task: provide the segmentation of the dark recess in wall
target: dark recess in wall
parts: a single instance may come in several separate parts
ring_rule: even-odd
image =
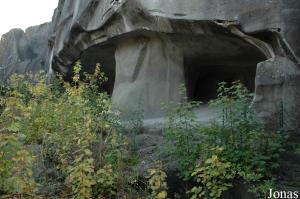
[[[108,81],[103,84],[101,88],[102,91],[106,91],[107,93],[111,95],[113,91],[115,79],[116,66],[114,54],[116,48],[112,45],[108,45],[105,47],[98,45],[96,45],[89,48],[83,52],[80,59],[82,63],[83,69],[83,71],[85,71],[88,73],[93,73],[95,69],[96,64],[98,63],[101,65],[101,69],[105,74],[107,78],[108,76]]]

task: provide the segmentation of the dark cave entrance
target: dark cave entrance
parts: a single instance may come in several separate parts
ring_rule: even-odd
[[[106,92],[110,95],[112,95],[114,87],[116,69],[115,54],[115,46],[111,45],[96,45],[91,47],[84,51],[83,52],[80,59],[82,63],[83,68],[83,72],[84,71],[90,74],[94,73],[96,64],[98,63],[101,65],[101,69],[105,74],[105,75],[108,79],[108,81],[103,83],[100,88],[101,91],[105,91]]]
[[[206,103],[213,99],[217,99],[217,90],[219,86],[219,83],[224,82],[231,83],[240,80],[251,92],[255,92],[255,80],[257,64],[267,59],[265,54],[255,46],[238,37],[230,35],[213,35],[215,36],[195,37],[191,37],[183,41],[177,42],[181,45],[184,52],[184,65],[185,81],[187,92],[187,96],[190,101],[199,101]]]
[[[200,101],[206,103],[213,99],[217,99],[217,90],[221,82],[231,83],[235,81],[240,81],[252,92],[254,92],[255,86],[256,66],[255,64],[246,66],[239,66],[217,65],[199,65],[199,63],[194,63],[190,65],[190,64],[185,65],[186,86],[188,99],[191,101]]]

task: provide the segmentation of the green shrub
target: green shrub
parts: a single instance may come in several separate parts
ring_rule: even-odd
[[[1,90],[0,104],[1,108],[0,125],[0,192],[7,194],[29,195],[33,198],[38,188],[55,185],[59,185],[62,198],[76,198],[80,199],[95,198],[140,198],[167,199],[166,173],[162,169],[162,165],[149,170],[147,186],[136,191],[133,185],[137,186],[137,174],[132,171],[131,167],[139,162],[130,147],[130,139],[122,131],[122,127],[119,117],[112,109],[110,96],[106,93],[100,91],[101,86],[107,79],[98,64],[94,74],[85,74],[81,72],[81,63],[77,62],[74,68],[74,75],[71,82],[64,82],[62,75],[46,84],[45,74],[12,76],[8,86]],[[166,138],[164,163],[176,160],[178,164],[178,175],[186,182],[191,182],[196,186],[188,188],[192,198],[220,198],[223,193],[239,182],[244,182],[250,185],[250,190],[260,194],[276,182],[273,174],[279,166],[278,162],[279,154],[283,151],[286,138],[283,131],[272,133],[264,132],[263,126],[259,123],[251,106],[252,95],[240,82],[236,82],[231,85],[221,84],[219,90],[218,98],[209,104],[221,111],[220,120],[212,122],[207,125],[201,125],[197,122],[193,109],[198,106],[199,102],[188,102],[185,97],[181,103],[172,103],[167,105],[168,115],[168,123],[164,134]],[[45,171],[39,178],[33,179],[32,174],[32,169],[35,164],[41,164],[53,171],[50,175]],[[132,115],[133,121],[132,128],[135,133],[141,131],[143,111],[139,111]],[[39,158],[34,157],[32,148],[37,145],[41,147],[41,154],[35,153]],[[186,93],[185,89],[181,87],[181,94]]]
[[[249,191],[254,190],[259,190],[259,187],[264,187],[264,184],[274,180],[274,173],[279,166],[279,154],[283,152],[286,136],[281,132],[270,133],[264,132],[263,125],[256,119],[254,110],[251,105],[253,96],[240,82],[235,82],[231,85],[221,82],[218,92],[218,98],[210,102],[210,106],[220,111],[220,118],[211,122],[207,125],[200,125],[195,119],[193,108],[198,105],[197,103],[184,101],[176,106],[169,109],[169,120],[165,135],[168,142],[166,153],[174,160],[177,160],[179,164],[179,176],[185,181],[189,182],[193,179],[198,185],[193,187],[190,192],[193,198],[220,198],[224,191],[228,190],[236,182],[243,182],[250,185]],[[264,193],[256,191],[258,195]],[[216,149],[220,149],[216,154]]]
[[[160,162],[158,162],[157,164],[156,162],[156,167],[148,170],[148,177],[147,175],[148,181],[148,185],[151,195],[147,198],[152,199],[167,199],[167,191],[168,189],[166,181],[167,176],[165,172],[162,170],[162,166]]]
[[[105,165],[103,168],[98,170],[96,174],[96,182],[97,186],[96,191],[97,189],[97,195],[104,196],[108,196],[115,197],[117,193],[117,182],[118,178],[117,173],[114,173],[112,165]]]
[[[211,158],[209,158],[202,164],[197,167],[192,175],[196,180],[196,182],[203,185],[198,187],[197,186],[193,187],[191,191],[192,195],[192,199],[204,198],[206,199],[210,198],[217,199],[221,197],[222,193],[232,187],[232,182],[235,176],[234,170],[232,167],[231,163],[224,160],[218,154],[224,149],[220,148],[215,148],[217,149],[213,149],[214,153]]]
[[[0,191],[6,193],[11,193],[23,195],[34,193],[33,192],[36,187],[36,185],[32,177],[32,169],[34,158],[30,151],[26,150],[22,142],[22,138],[18,135],[13,133],[0,133]]]
[[[74,68],[74,75],[71,82],[63,82],[61,77],[47,85],[45,76],[36,76],[33,81],[24,76],[13,76],[9,85],[10,90],[2,99],[4,110],[0,118],[2,131],[6,132],[12,146],[17,144],[18,148],[8,147],[6,137],[1,136],[1,158],[3,153],[4,166],[2,167],[0,180],[4,182],[10,181],[13,186],[23,187],[31,185],[32,180],[21,176],[31,177],[27,172],[32,172],[31,164],[34,160],[29,152],[25,149],[31,145],[38,145],[42,147],[41,156],[46,164],[51,163],[52,168],[58,175],[54,180],[52,176],[44,176],[40,186],[45,186],[50,183],[57,184],[63,182],[64,188],[60,191],[72,192],[66,195],[72,195],[79,199],[102,197],[109,198],[114,197],[118,191],[125,190],[129,185],[124,171],[129,172],[128,166],[135,163],[132,153],[128,149],[128,139],[119,132],[120,122],[118,116],[112,111],[110,98],[108,94],[99,90],[101,84],[107,80],[99,65],[96,66],[95,74],[81,74],[81,63],[77,62]],[[19,190],[0,186],[1,191],[14,193]],[[10,173],[17,170],[24,171],[16,174],[17,178]],[[16,161],[24,160],[24,164],[19,165]],[[13,157],[6,157],[5,154],[13,154]],[[19,160],[21,153],[25,159]],[[22,137],[22,139],[12,139],[15,137]],[[8,186],[8,182],[2,185]]]
[[[175,160],[179,163],[179,175],[182,179],[187,180],[191,180],[191,174],[195,168],[198,159],[200,154],[201,149],[201,145],[198,144],[201,138],[197,132],[198,125],[196,121],[196,117],[193,111],[194,108],[198,107],[200,103],[196,102],[188,102],[186,98],[183,97],[183,101],[179,103],[171,103],[164,105],[167,111],[168,121],[164,134],[166,138],[167,142],[165,146],[163,146],[163,150],[166,154],[165,153],[167,159],[170,158],[169,162]],[[184,97],[186,90],[182,85],[180,88],[180,94]]]
[[[255,116],[255,113],[251,105],[253,95],[239,82],[235,82],[230,86],[224,83],[220,84],[218,98],[210,103],[212,106],[217,108],[222,111],[222,124],[218,123],[214,123],[211,127],[200,129],[200,132],[204,134],[207,138],[207,146],[220,147],[224,149],[220,155],[225,160],[232,164],[232,171],[235,175],[235,179],[241,180],[250,184],[252,190],[256,188],[254,187],[260,186],[274,179],[274,173],[279,166],[279,154],[284,151],[285,142],[287,138],[284,132],[265,132],[262,125]],[[258,194],[265,194],[263,193],[255,192]]]

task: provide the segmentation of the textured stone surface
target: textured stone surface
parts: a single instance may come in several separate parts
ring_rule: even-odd
[[[154,149],[164,141],[159,133],[163,125],[160,118],[165,114],[160,106],[161,102],[180,101],[182,96],[178,95],[178,86],[182,83],[186,85],[188,100],[200,100],[206,102],[216,96],[216,90],[218,82],[241,80],[251,91],[255,92],[254,102],[258,115],[270,131],[275,131],[283,127],[300,135],[300,88],[299,69],[300,47],[299,42],[300,28],[299,24],[300,16],[300,0],[162,0],[84,0],[61,0],[53,18],[50,52],[51,68],[56,71],[70,75],[75,61],[81,59],[86,71],[92,71],[95,64],[99,61],[110,80],[107,86],[107,92],[112,93],[113,102],[115,106],[121,109],[129,109],[141,103],[147,120],[152,125],[145,126],[147,133],[137,136],[139,155],[144,159],[137,170],[145,171],[157,154]],[[253,196],[245,194],[245,187],[228,194],[228,198],[253,198]],[[207,109],[200,109],[200,121],[205,121],[211,114]],[[175,163],[169,168],[177,168]],[[159,124],[152,121],[159,121]]]
[[[257,92],[259,92],[258,86],[253,86],[256,73],[256,64],[279,56],[289,59],[294,67],[298,68],[299,56],[299,28],[298,24],[300,3],[294,0],[202,0],[167,0],[163,1],[143,0],[123,0],[115,1],[101,0],[95,1],[61,0],[53,18],[50,54],[51,63],[54,70],[70,75],[72,70],[72,66],[76,60],[82,59],[86,71],[91,71],[96,63],[100,62],[111,80],[107,87],[109,93],[113,93],[113,101],[116,106],[124,110],[133,106],[139,101],[144,102],[145,116],[150,119],[164,115],[159,105],[164,101],[181,101],[177,88],[179,84],[186,83],[188,90],[187,94],[190,99],[205,100],[213,97],[215,88],[200,87],[205,82],[210,85],[216,85],[221,81],[241,79],[251,89],[257,88]],[[267,96],[279,87],[275,84],[266,94],[264,100],[257,100],[258,106],[274,106],[275,101]],[[264,119],[276,118],[271,110]],[[292,116],[290,107],[286,107],[288,117]],[[289,126],[297,127],[297,122],[292,122]],[[296,99],[299,94],[294,92],[292,98]],[[259,114],[263,115],[267,113],[262,109]],[[206,92],[211,96],[202,96]],[[273,61],[274,66],[279,64]]]
[[[50,32],[50,23],[46,23],[41,25],[28,28],[25,32],[20,29],[14,29],[7,33],[2,36],[0,43],[0,80],[5,81],[11,74],[16,73],[22,74],[29,71],[36,72],[41,70],[48,71],[48,40]]]
[[[299,95],[300,97],[300,70],[298,65],[297,65],[287,58],[278,56],[278,57],[273,58],[259,64],[257,69],[256,84],[256,94],[255,101],[259,115],[264,121],[267,121],[267,126],[272,130],[276,130],[280,128],[280,121],[281,116],[284,127],[288,130],[293,131],[300,129],[300,107]]]
[[[270,131],[275,131],[282,127],[300,136],[300,73],[299,69],[300,49],[300,0],[294,0],[60,0],[51,23],[28,29],[25,33],[20,30],[14,30],[4,36],[0,43],[0,78],[5,78],[14,72],[22,73],[28,70],[43,68],[49,59],[50,73],[56,71],[71,76],[72,67],[77,60],[81,59],[85,71],[92,72],[96,63],[100,62],[110,81],[103,88],[111,94],[115,108],[129,110],[141,103],[146,117],[145,124],[147,132],[137,137],[140,156],[145,158],[139,169],[144,170],[150,165],[147,159],[153,158],[155,147],[163,142],[161,134],[164,112],[161,108],[161,102],[180,101],[182,97],[178,93],[178,86],[183,83],[187,88],[187,97],[191,100],[200,100],[206,102],[216,96],[216,90],[218,82],[241,80],[255,95],[254,102],[258,115]],[[299,175],[298,162],[291,161],[294,157],[285,159],[297,182]],[[199,120],[204,122],[213,114],[204,106],[199,111]],[[240,190],[235,198],[249,198]],[[48,44],[49,38],[49,53],[45,52]],[[291,179],[287,171],[287,179]]]
[[[178,93],[178,87],[184,83],[183,60],[183,55],[180,49],[169,41],[163,38],[151,37],[146,38],[140,37],[125,42],[121,42],[117,45],[116,56],[116,79],[112,98],[115,105],[122,108],[126,107],[128,110],[135,108],[138,103],[142,103],[145,110],[145,117],[157,117],[161,116],[161,103],[168,101],[176,101],[181,98]]]
[[[163,116],[164,112],[161,108],[161,102],[180,101],[181,97],[178,93],[178,86],[183,83],[187,85],[187,97],[191,100],[207,101],[215,96],[218,82],[240,80],[256,93],[255,102],[258,114],[272,130],[278,129],[279,105],[283,110],[284,126],[291,130],[299,131],[299,106],[299,65],[300,47],[299,42],[300,28],[298,24],[300,17],[300,2],[296,0],[185,0],[121,0],[117,1],[107,0],[60,0],[51,23],[30,28],[25,31],[16,29],[4,35],[0,43],[0,74],[2,81],[13,73],[24,73],[24,71],[46,69],[49,62],[51,70],[71,75],[73,63],[79,59],[83,62],[85,72],[92,72],[96,63],[100,62],[110,81],[103,87],[112,95],[114,105],[121,109],[130,109],[138,103],[142,103],[146,118],[158,118]]]

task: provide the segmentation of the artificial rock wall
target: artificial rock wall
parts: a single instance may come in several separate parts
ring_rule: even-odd
[[[214,97],[217,83],[221,81],[232,81],[240,79],[255,93],[254,101],[258,114],[272,131],[278,129],[278,117],[282,114],[285,127],[299,132],[300,110],[299,97],[299,67],[300,47],[299,43],[300,27],[300,0],[158,0],[60,0],[51,23],[24,32],[17,30],[8,33],[0,43],[0,67],[8,68],[1,79],[16,71],[23,72],[30,69],[29,65],[39,68],[43,66],[39,63],[48,64],[50,73],[59,72],[68,76],[72,76],[72,67],[77,60],[81,59],[85,71],[92,72],[96,63],[101,63],[104,71],[110,79],[104,89],[112,95],[114,105],[121,109],[129,109],[138,103],[142,103],[146,118],[156,118],[165,115],[161,107],[161,102],[180,101],[181,97],[178,93],[178,86],[183,83],[187,86],[187,97],[192,100],[207,100]]]
[[[2,36],[0,43],[0,82],[5,82],[13,73],[23,74],[26,72],[38,72],[42,70],[48,71],[49,60],[48,55],[48,41],[50,34],[50,23],[46,23],[41,25],[28,28],[24,31],[20,29],[14,29],[7,33]]]
[[[245,79],[257,94],[254,100],[259,115],[271,129],[276,129],[278,125],[278,107],[283,103],[285,125],[292,130],[299,129],[300,114],[299,103],[299,82],[298,78],[300,49],[299,42],[300,29],[298,24],[300,17],[300,2],[296,0],[199,0],[113,0],[84,1],[78,0],[61,0],[53,18],[51,46],[50,50],[52,67],[56,71],[70,75],[75,61],[84,57],[83,64],[89,66],[85,69],[90,72],[96,61],[102,63],[104,69],[114,81],[110,87],[114,104],[121,109],[126,109],[136,105],[141,100],[148,119],[163,116],[160,104],[164,102],[181,100],[178,94],[178,86],[182,83],[189,85],[187,95],[192,96],[201,96],[201,90],[213,93],[212,88],[198,86],[203,84],[212,85],[222,80]]]
[[[183,54],[181,50],[166,38],[161,38],[156,36],[150,37],[139,37],[126,40],[119,43],[118,42],[115,54],[116,64],[116,80],[112,97],[114,105],[118,107],[127,109],[134,108],[141,103],[146,111],[145,113],[145,117],[159,117],[162,115],[161,102],[176,101],[181,98],[177,91],[181,83],[184,83],[183,58]]]

